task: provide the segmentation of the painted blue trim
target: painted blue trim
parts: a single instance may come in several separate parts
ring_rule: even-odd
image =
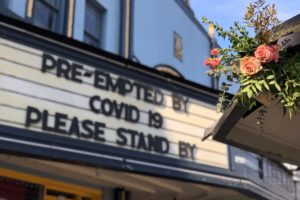
[[[133,50],[134,44],[133,45],[134,39],[133,40],[134,35],[134,23],[135,17],[134,15],[135,11],[134,13],[135,5],[135,0],[129,0],[130,2],[130,11],[129,28],[129,53],[128,58],[131,59],[133,58],[134,54]]]
[[[123,0],[121,1],[120,2],[120,19],[119,30],[120,28],[119,33],[120,33],[119,36],[119,55],[123,57],[124,57],[125,41],[124,36],[125,38],[125,15],[126,11],[125,2],[127,1]]]

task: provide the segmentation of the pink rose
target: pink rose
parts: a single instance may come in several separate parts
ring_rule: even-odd
[[[219,65],[221,64],[221,58],[209,58],[205,60],[204,63],[205,65],[210,66],[213,68],[215,68]]]
[[[261,61],[261,63],[266,63],[270,62],[274,60],[274,56],[273,49],[269,46],[265,45],[262,45],[258,46],[258,47],[254,53],[255,57]]]
[[[217,48],[215,48],[211,50],[211,55],[214,56],[218,55],[219,53],[219,49]]]
[[[272,51],[273,49],[273,53],[274,59],[272,59],[276,62],[278,62],[279,56],[280,46],[276,45],[271,45]]]
[[[241,58],[240,63],[240,70],[243,75],[247,75],[250,76],[255,74],[261,70],[262,70],[262,68],[261,61],[258,59],[252,56],[246,57],[248,56]]]
[[[205,65],[210,66],[211,58],[207,58],[204,62]]]
[[[216,67],[220,65],[221,63],[221,59],[219,58],[213,58],[210,63],[211,67],[215,68]]]

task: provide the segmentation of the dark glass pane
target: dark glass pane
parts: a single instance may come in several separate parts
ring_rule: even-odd
[[[100,13],[95,7],[88,4],[86,6],[85,23],[85,31],[96,38],[99,38],[99,34],[100,20]]]
[[[34,8],[34,12],[33,23],[38,26],[47,29],[52,30],[54,17],[55,13],[51,8],[41,1],[40,0],[36,0],[35,3]]]
[[[57,4],[55,3],[58,1],[54,0],[43,0],[54,7],[56,7]]]
[[[0,0],[0,6],[7,7],[8,7],[8,0]]]
[[[4,177],[0,177],[0,199],[11,200],[39,200],[43,198],[43,187],[40,185],[30,183],[18,180],[8,178]]]
[[[99,40],[96,39],[90,36],[86,33],[85,32],[84,38],[84,42],[92,46],[99,47]]]

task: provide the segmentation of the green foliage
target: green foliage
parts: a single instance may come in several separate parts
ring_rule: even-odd
[[[218,24],[211,21],[204,17],[202,17],[202,22],[208,24],[213,24],[218,35],[224,39],[228,39],[230,43],[230,48],[224,49],[222,49],[222,55],[226,56],[230,56],[231,59],[233,55],[239,57],[241,53],[242,54],[250,54],[256,48],[258,44],[255,38],[254,37],[250,37],[250,34],[248,30],[246,30],[246,27],[242,26],[237,22],[234,22],[234,26],[230,26],[229,31],[227,31],[218,25]]]
[[[272,36],[272,28],[279,23],[276,14],[275,5],[266,5],[265,0],[257,0],[247,7],[244,19],[246,24],[242,25],[236,21],[227,31],[216,23],[209,20],[204,17],[202,19],[203,23],[214,25],[215,29],[220,37],[229,40],[230,44],[229,48],[220,49],[219,54],[222,63],[217,67],[213,67],[208,71],[208,75],[212,76],[219,81],[221,76],[225,76],[227,80],[222,84],[220,97],[217,106],[217,111],[224,111],[233,101],[238,101],[250,109],[256,105],[255,97],[265,93],[269,93],[281,102],[284,108],[284,112],[288,112],[290,117],[295,113],[299,105],[300,91],[300,53],[293,55],[287,55],[284,49],[281,49],[279,53],[279,62],[275,59],[267,63],[261,61],[263,68],[256,73],[250,75],[246,75],[241,72],[241,58],[246,57],[254,57],[254,53],[259,45],[264,45],[268,46],[269,40]],[[240,89],[230,101],[226,94],[232,84],[240,84]],[[255,33],[255,35],[251,37],[250,32]]]
[[[272,28],[277,25],[279,24],[279,20],[277,18],[277,14],[274,3],[273,5],[264,5],[266,4],[265,0],[258,0],[255,2],[250,4],[247,8],[244,19],[246,21],[246,25],[253,28],[256,34],[256,39],[260,45],[261,44],[268,43],[272,35]]]

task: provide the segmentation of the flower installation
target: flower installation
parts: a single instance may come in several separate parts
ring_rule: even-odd
[[[279,24],[276,14],[275,5],[266,5],[265,0],[258,0],[248,5],[244,18],[245,22],[242,26],[239,22],[234,22],[234,24],[228,31],[224,29],[217,24],[205,18],[201,18],[203,22],[209,24],[213,24],[218,35],[230,42],[230,47],[220,49],[216,48],[211,50],[211,57],[205,60],[203,63],[211,68],[206,72],[217,80],[225,80],[222,84],[220,97],[217,106],[217,111],[223,111],[234,102],[237,101],[249,110],[255,107],[258,101],[266,106],[272,101],[275,100],[282,104],[284,113],[288,112],[290,119],[295,114],[299,105],[300,91],[300,52],[292,53],[276,44],[276,41],[272,41],[274,27]],[[228,91],[233,84],[239,85],[239,89],[235,95],[229,99]]]

